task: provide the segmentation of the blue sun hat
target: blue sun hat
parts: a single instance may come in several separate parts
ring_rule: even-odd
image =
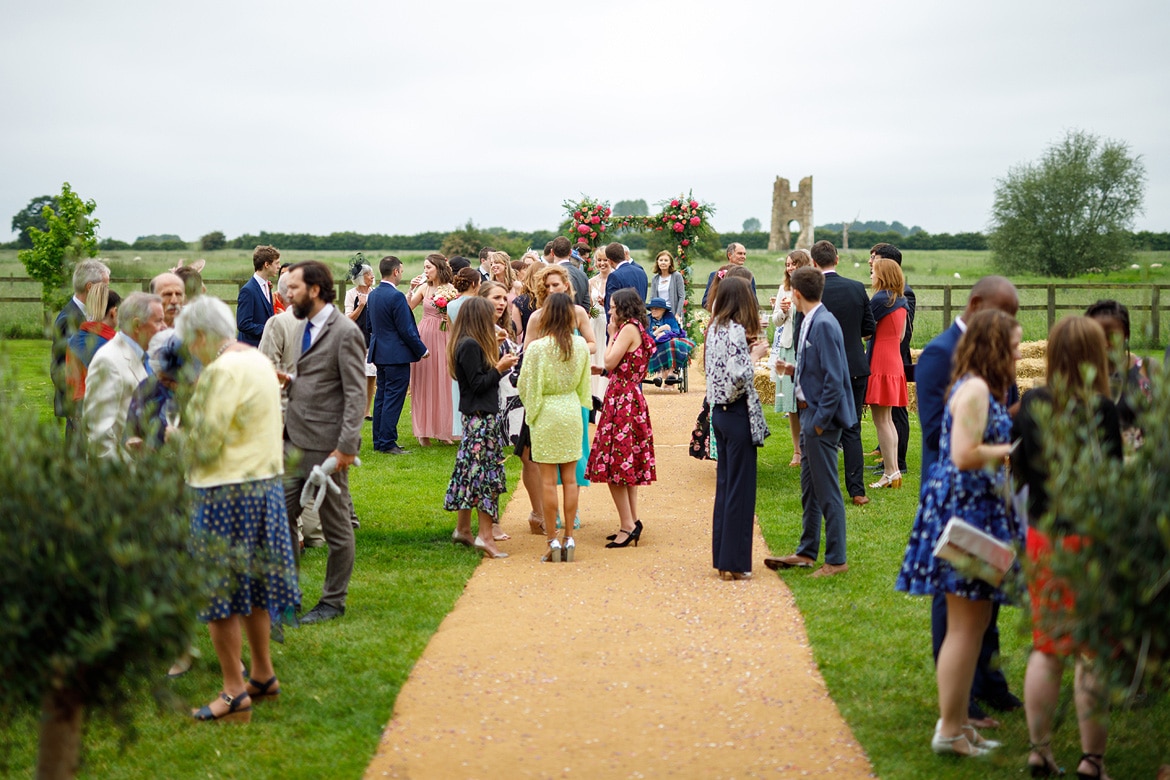
[[[663,297],[653,297],[647,304],[647,309],[660,308],[670,312],[671,308],[668,302]]]

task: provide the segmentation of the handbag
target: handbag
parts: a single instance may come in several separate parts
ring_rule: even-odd
[[[1015,561],[1016,554],[1013,547],[956,516],[951,516],[932,551],[934,556],[950,562],[957,571],[965,576],[981,580],[998,588]]]

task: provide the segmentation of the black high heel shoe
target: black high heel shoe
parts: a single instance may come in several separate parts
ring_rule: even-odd
[[[632,541],[636,548],[642,531],[639,523],[633,531],[628,532],[624,531],[618,532],[627,534],[626,539],[621,542],[617,542],[615,534],[615,540],[608,543],[605,548],[621,548],[628,547]]]
[[[635,520],[635,529],[634,531],[635,535],[640,536],[643,526],[641,520]],[[611,534],[606,537],[606,541],[614,541],[617,537],[617,533]]]
[[[1028,758],[1027,765],[1030,771],[1030,776],[1034,778],[1065,776],[1065,770],[1050,759],[1046,753],[1051,742],[1042,743],[1030,743],[1031,753]],[[1041,758],[1043,763],[1038,764],[1031,761],[1033,755]]]
[[[1102,777],[1103,771],[1103,754],[1089,754],[1087,753],[1082,755],[1078,762],[1078,770],[1076,773],[1078,780],[1098,780]],[[1089,774],[1079,771],[1079,763],[1086,762],[1092,765],[1097,769],[1096,774]]]

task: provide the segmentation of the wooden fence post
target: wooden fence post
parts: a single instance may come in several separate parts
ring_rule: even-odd
[[[943,304],[942,308],[943,314],[942,331],[945,331],[949,326],[952,320],[952,288],[949,284],[944,286],[943,293]]]
[[[1157,347],[1161,345],[1160,332],[1160,287],[1156,285],[1151,288],[1150,307],[1150,323],[1152,334],[1152,339],[1151,346]]]
[[[1056,322],[1056,286],[1050,283],[1047,287],[1047,326],[1050,332]]]

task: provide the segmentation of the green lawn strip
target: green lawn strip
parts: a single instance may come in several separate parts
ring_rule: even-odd
[[[400,424],[400,438],[413,452],[407,456],[391,456],[372,452],[367,424],[362,466],[351,471],[356,507],[362,526],[356,533],[356,561],[345,617],[328,623],[287,630],[285,645],[273,645],[275,665],[283,686],[280,702],[256,704],[252,723],[246,727],[192,722],[185,708],[207,703],[221,687],[218,667],[206,630],[199,631],[200,659],[186,676],[163,685],[178,697],[177,710],[148,698],[130,707],[139,738],[123,746],[121,735],[106,714],[91,712],[86,727],[83,776],[95,777],[359,777],[372,757],[398,693],[426,644],[463,590],[480,557],[449,540],[456,518],[441,507],[457,448],[451,446],[417,447],[410,434],[409,403]],[[26,393],[30,409],[51,417],[51,386],[47,381],[48,347],[47,341],[11,341],[1,343]],[[9,746],[9,772],[30,775],[36,752],[37,714],[30,712],[1,727],[0,747]],[[306,609],[314,606],[320,594],[327,553],[324,547],[305,551],[300,575]],[[518,461],[509,460],[509,487],[518,485]]]
[[[809,579],[808,570],[795,569],[780,574],[794,593],[805,622],[815,659],[834,699],[881,778],[1019,778],[1027,754],[1028,738],[1023,711],[997,716],[1004,725],[986,735],[1006,743],[990,760],[965,762],[934,756],[928,745],[937,716],[937,694],[930,642],[930,598],[900,594],[893,589],[917,506],[920,440],[916,416],[911,415],[910,473],[901,490],[867,490],[872,502],[865,507],[847,506],[849,572],[827,579]],[[780,556],[794,552],[801,529],[799,469],[787,467],[792,451],[786,419],[769,411],[768,420],[773,433],[760,453],[757,506],[762,530],[772,550]],[[1107,757],[1113,777],[1151,777],[1159,763],[1170,757],[1163,735],[1170,733],[1170,702],[1162,692],[1140,709],[1115,712]],[[1012,691],[1022,696],[1023,677],[1031,642],[1027,616],[1018,608],[1003,608],[999,621],[1004,668]],[[1071,672],[1062,693],[1063,719],[1052,742],[1058,758],[1072,775],[1080,749],[1071,697]],[[863,445],[866,452],[876,448],[876,435],[868,417],[863,426]],[[759,565],[757,576],[776,576]],[[779,687],[793,681],[774,681]],[[877,479],[867,473],[867,483]]]

